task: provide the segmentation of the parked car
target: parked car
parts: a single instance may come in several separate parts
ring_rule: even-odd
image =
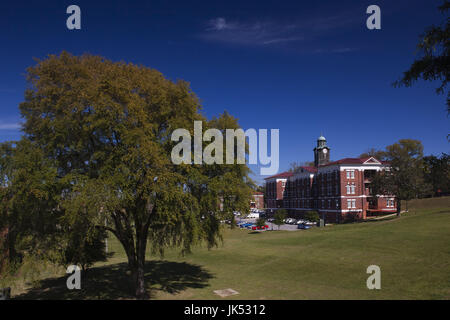
[[[304,223],[309,226],[313,226],[317,224],[316,222],[306,221]]]
[[[305,220],[300,219],[299,220],[298,219],[296,223],[297,225],[305,223]]]
[[[240,224],[240,228],[249,228],[247,227],[254,225],[251,223],[242,223],[244,224]]]
[[[249,229],[257,231],[255,230],[263,230],[268,229],[268,226],[267,225],[261,226],[251,225],[253,226],[249,227]]]
[[[308,225],[307,225],[304,223],[300,224],[299,224],[297,228],[300,229],[309,229],[312,227]]]

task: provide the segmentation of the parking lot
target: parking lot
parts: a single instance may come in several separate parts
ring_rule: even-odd
[[[270,227],[266,230],[277,230],[294,231],[298,231],[302,230],[297,228],[299,227],[295,224],[293,225],[289,224],[285,224],[278,226],[270,222],[267,222],[266,220],[266,225],[268,225]],[[239,220],[237,222],[241,221],[251,223],[256,223],[256,220],[258,219],[238,219]]]

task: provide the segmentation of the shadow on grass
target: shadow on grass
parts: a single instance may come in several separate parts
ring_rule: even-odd
[[[31,300],[40,299],[60,300],[71,299],[134,299],[134,283],[125,262],[91,269],[81,275],[81,290],[71,290],[67,289],[66,282],[69,275],[63,277],[43,279],[37,285],[23,294],[13,297],[13,299]],[[208,282],[213,276],[200,266],[182,262],[172,262],[161,260],[157,261],[147,261],[145,267],[145,278],[147,290],[150,298],[154,297],[158,291],[174,294],[178,293],[189,288],[202,288],[208,286]]]

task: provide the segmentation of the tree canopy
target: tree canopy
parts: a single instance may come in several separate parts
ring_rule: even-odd
[[[25,121],[23,126],[24,136],[18,146],[27,145],[37,151],[17,157],[18,161],[37,161],[32,165],[17,164],[14,178],[1,181],[9,186],[5,190],[12,198],[23,193],[21,206],[31,205],[35,211],[20,208],[16,210],[35,218],[41,215],[50,215],[45,225],[62,228],[66,232],[82,232],[88,238],[95,238],[99,231],[108,231],[115,235],[125,249],[136,286],[136,296],[143,299],[146,295],[144,281],[144,267],[147,245],[152,253],[162,255],[167,247],[179,247],[182,253],[188,253],[194,245],[205,243],[210,249],[221,241],[219,220],[232,217],[234,211],[248,211],[252,182],[248,176],[249,170],[246,165],[176,165],[171,162],[170,154],[175,143],[170,138],[172,131],[182,127],[193,133],[194,120],[203,121],[203,130],[213,127],[220,129],[239,127],[237,120],[227,113],[208,121],[202,114],[199,100],[185,81],[172,82],[156,70],[130,63],[114,62],[98,56],[89,55],[75,56],[64,51],[60,55],[52,55],[27,69],[28,88],[25,93],[25,101],[20,104],[20,111]],[[14,156],[11,151],[18,148],[11,145],[3,145],[1,157]],[[17,179],[29,180],[33,176],[36,186],[16,183]],[[16,186],[24,187],[24,191],[16,190]],[[2,204],[2,212],[9,211]],[[8,166],[1,169],[8,173]],[[11,221],[9,227],[16,224]]]
[[[408,70],[404,72],[402,77],[393,84],[396,86],[406,85],[408,88],[420,78],[426,81],[440,81],[440,85],[436,90],[438,94],[445,93],[450,72],[450,17],[447,16],[450,8],[450,2],[445,0],[443,4],[439,7],[439,11],[446,16],[445,20],[438,26],[433,25],[427,28],[421,38],[421,42],[416,46],[420,56],[412,64]],[[447,89],[447,111],[450,112],[450,94]]]
[[[423,144],[419,141],[410,139],[402,139],[397,142],[386,147],[385,158],[389,164],[389,169],[378,173],[373,178],[371,184],[372,195],[395,195],[397,202],[398,215],[401,211],[401,200],[408,200],[422,196],[430,193],[430,185],[425,182],[424,177]]]

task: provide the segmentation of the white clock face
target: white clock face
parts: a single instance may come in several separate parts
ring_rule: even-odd
[[[326,154],[327,153],[327,149],[323,149],[323,153]]]

